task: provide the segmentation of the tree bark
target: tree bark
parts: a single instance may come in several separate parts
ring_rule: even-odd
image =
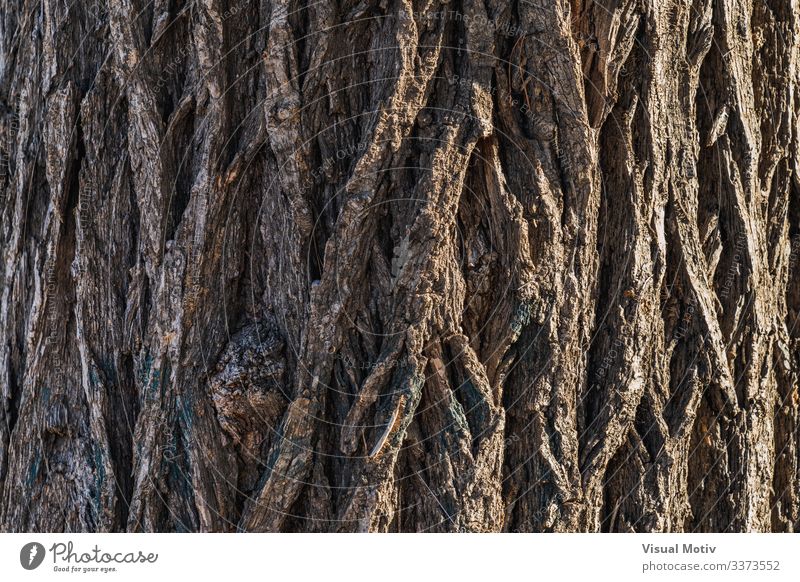
[[[800,156],[798,149],[800,7],[796,0],[209,0],[3,1],[0,24],[0,531],[714,531],[795,531],[800,529],[800,450],[798,442],[800,347]]]

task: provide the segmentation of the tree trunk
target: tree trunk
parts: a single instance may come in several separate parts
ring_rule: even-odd
[[[3,1],[0,24],[0,531],[794,531],[800,529],[799,409],[800,335],[799,7],[796,0],[185,0]]]

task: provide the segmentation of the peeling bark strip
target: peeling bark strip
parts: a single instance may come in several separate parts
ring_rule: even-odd
[[[800,147],[800,8],[795,0],[421,0],[302,2],[296,0],[63,2],[22,0],[0,16],[0,531],[797,531],[800,527]]]

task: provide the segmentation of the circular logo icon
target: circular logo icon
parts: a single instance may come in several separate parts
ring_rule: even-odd
[[[24,545],[20,553],[20,562],[23,568],[27,570],[33,570],[40,566],[45,557],[45,547],[41,544],[36,542],[32,542]]]

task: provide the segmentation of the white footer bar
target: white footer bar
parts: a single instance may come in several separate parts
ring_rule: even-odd
[[[662,580],[799,580],[800,537],[784,534],[674,534],[670,535],[630,534],[426,534],[327,534],[1,534],[0,539],[0,580],[98,580],[119,581],[185,580],[194,575],[201,580],[244,580],[246,576],[259,580],[288,580],[333,582],[435,580],[479,581],[563,579]]]

